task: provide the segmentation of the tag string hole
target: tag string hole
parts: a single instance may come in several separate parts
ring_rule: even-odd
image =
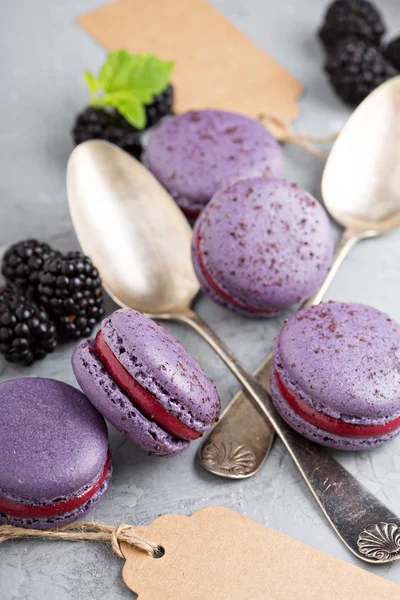
[[[162,558],[165,554],[165,550],[162,546],[158,546],[154,551],[153,554],[153,558],[157,559]]]

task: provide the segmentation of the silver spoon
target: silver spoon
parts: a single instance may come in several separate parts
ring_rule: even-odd
[[[332,149],[324,170],[322,182],[322,194],[326,209],[344,229],[335,253],[331,269],[319,290],[304,305],[319,304],[344,259],[358,241],[376,236],[400,226],[400,75],[379,86],[354,112],[344,127]],[[260,411],[245,391],[240,391],[229,404],[212,430],[199,448],[198,457],[203,467],[222,477],[237,479],[247,478],[257,473],[265,461],[271,447],[274,435],[270,422],[261,416]],[[254,373],[258,381],[270,392],[270,369],[272,362],[271,353]]]
[[[171,196],[142,165],[117,147],[102,141],[89,141],[77,147],[71,155],[68,167],[67,184],[71,215],[83,251],[89,255],[98,268],[106,289],[118,304],[136,308],[155,318],[180,321],[188,324],[200,334],[223,359],[269,420],[284,443],[317,501],[336,532],[349,549],[358,557],[368,562],[388,562],[400,558],[394,551],[382,555],[364,545],[364,538],[369,537],[369,527],[381,527],[380,522],[391,524],[400,530],[400,520],[362,486],[338,463],[328,453],[295,433],[280,417],[272,403],[269,394],[240,363],[229,349],[197,314],[189,308],[199,288],[191,264],[190,253],[191,229]]]

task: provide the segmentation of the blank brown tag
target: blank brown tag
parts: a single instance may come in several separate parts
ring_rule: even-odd
[[[138,528],[147,539],[160,544],[165,550],[164,557],[156,559],[123,543],[122,550],[127,559],[122,574],[127,587],[138,594],[139,600],[275,600],[295,599],[300,600],[393,600],[400,597],[400,586],[342,561],[248,519],[233,511],[223,507],[206,507],[188,517],[177,515],[167,515],[159,517],[147,527]]]
[[[148,52],[175,61],[173,76],[176,92],[175,110],[180,113],[190,109],[215,108],[230,110],[256,117],[261,113],[270,113],[286,121],[290,121],[297,116],[298,108],[296,102],[302,91],[302,85],[275,61],[250,40],[212,6],[202,0],[119,0],[78,17],[77,22],[108,50],[125,48],[132,52]]]

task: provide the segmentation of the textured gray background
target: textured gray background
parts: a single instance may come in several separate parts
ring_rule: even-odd
[[[83,68],[97,70],[104,58],[104,51],[72,22],[76,15],[99,5],[99,0],[0,0],[1,83],[0,138],[1,197],[0,250],[18,239],[35,236],[65,249],[76,248],[77,244],[68,213],[65,189],[65,168],[72,145],[69,132],[75,115],[88,101],[82,77]],[[173,459],[156,459],[136,449],[118,433],[111,430],[111,446],[114,463],[114,475],[112,485],[90,517],[108,523],[128,522],[142,525],[164,512],[190,513],[208,504],[221,504],[324,551],[400,583],[400,563],[379,568],[363,566],[346,551],[323,518],[281,444],[276,442],[268,462],[258,475],[248,481],[232,482],[215,478],[195,465],[196,442],[187,453]],[[322,52],[314,33],[326,3],[319,0],[213,0],[214,4],[261,46],[304,82],[307,93],[301,101],[301,115],[296,125],[297,131],[324,134],[338,131],[350,112],[333,94],[321,72]],[[120,579],[121,560],[113,556],[108,548],[91,543],[41,542],[7,542],[0,547],[0,599],[59,600],[76,599],[133,598]],[[350,255],[328,293],[329,299],[366,302],[387,312],[400,321],[400,236],[399,232],[374,241],[363,242]],[[260,321],[242,318],[217,307],[202,296],[197,303],[198,311],[216,330],[249,368],[254,369],[269,350],[282,319]],[[399,438],[381,449],[355,454],[337,453],[338,459],[393,510],[400,514],[400,442]],[[217,384],[224,406],[238,389],[237,383],[210,350],[182,325],[167,326],[200,362]],[[73,344],[61,348],[47,360],[22,371],[0,360],[0,380],[30,375],[55,377],[76,385],[69,361]],[[320,197],[320,178],[324,162],[292,147],[286,147],[286,177]],[[379,0],[392,34],[400,30],[400,11],[398,0]]]

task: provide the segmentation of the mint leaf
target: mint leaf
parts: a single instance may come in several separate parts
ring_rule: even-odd
[[[99,83],[97,79],[88,71],[84,71],[84,77],[89,89],[90,96],[94,96],[99,88]]]
[[[163,91],[167,86],[171,72],[173,68],[173,62],[164,60],[149,54],[136,54],[131,57],[131,65],[132,69],[129,87],[136,92],[139,96],[143,96],[147,95],[146,100],[142,100],[148,103],[152,101],[153,97]]]
[[[173,68],[173,62],[164,60],[150,54],[131,54],[125,50],[121,49],[109,53],[97,80],[90,72],[85,72],[85,78],[88,85],[91,98],[91,105],[100,106],[109,106],[116,109],[134,126],[140,129],[144,128],[146,124],[146,115],[145,106],[151,103],[155,95],[159,94],[167,87],[170,75]]]
[[[101,105],[113,107],[117,108],[119,104],[129,103],[132,98],[132,93],[129,91],[120,90],[122,91],[116,91],[104,94],[100,99]]]
[[[106,92],[110,92],[123,89],[128,89],[131,70],[131,54],[125,50],[117,50],[109,53],[104,64],[99,73],[99,80],[100,84]]]
[[[120,102],[116,108],[125,118],[130,124],[140,130],[144,128],[146,124],[146,114],[144,106],[140,101],[134,98],[130,98],[132,99],[128,102]]]

